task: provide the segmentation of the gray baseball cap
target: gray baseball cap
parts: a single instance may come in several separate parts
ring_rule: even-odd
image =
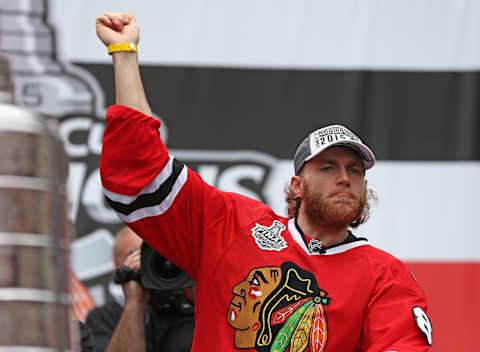
[[[334,146],[343,146],[351,148],[357,153],[363,161],[365,170],[372,168],[375,163],[375,156],[368,146],[363,143],[355,134],[342,125],[332,125],[317,130],[309,134],[301,143],[297,149],[294,158],[294,163],[295,175],[298,175],[306,162],[310,160],[328,148]]]

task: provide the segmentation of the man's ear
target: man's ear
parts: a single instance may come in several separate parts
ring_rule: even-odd
[[[292,176],[291,181],[291,188],[295,195],[300,198],[303,196],[303,189],[304,187],[303,183],[303,179],[299,176]]]

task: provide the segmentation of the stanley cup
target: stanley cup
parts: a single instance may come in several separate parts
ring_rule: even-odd
[[[57,120],[43,117],[15,105],[0,102],[0,259],[1,266],[0,275],[0,351],[72,351],[71,330],[71,303],[68,272],[69,260],[70,227],[66,219],[66,199],[65,188],[67,164],[61,143],[56,131]],[[0,60],[0,82],[5,83],[8,76],[1,73],[8,73],[4,60]],[[9,84],[3,84],[2,93],[9,88]]]
[[[13,103],[26,107],[31,112],[55,118],[59,123],[59,134],[63,141],[69,164],[67,188],[70,204],[68,217],[75,225],[77,241],[72,243],[72,268],[77,277],[98,293],[102,287],[103,296],[98,295],[100,301],[107,296],[106,286],[113,268],[110,254],[112,233],[117,230],[120,220],[105,202],[100,180],[98,167],[105,124],[105,93],[96,76],[83,67],[59,59],[56,34],[63,28],[55,28],[49,16],[56,11],[49,11],[49,4],[54,9],[70,6],[71,1],[51,0],[0,0],[0,54],[7,57],[11,66],[11,80],[13,84]],[[6,93],[11,89],[4,89],[0,101],[11,101],[11,94]],[[163,123],[160,132],[166,142],[167,139],[166,124]],[[73,22],[72,26],[63,32],[64,38],[75,31]],[[37,139],[30,134],[21,136],[29,143]],[[92,255],[92,249],[99,255]],[[3,139],[0,143],[8,145]]]

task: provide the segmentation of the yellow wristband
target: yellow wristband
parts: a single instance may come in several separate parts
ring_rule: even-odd
[[[137,44],[131,43],[118,43],[114,44],[110,44],[108,47],[108,54],[110,54],[111,56],[112,53],[124,51],[129,52],[133,52],[138,53],[138,48]]]

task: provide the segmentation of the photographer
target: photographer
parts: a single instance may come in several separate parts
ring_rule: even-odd
[[[176,296],[169,291],[146,290],[140,282],[141,264],[149,247],[144,244],[140,250],[141,241],[129,228],[124,228],[117,234],[115,248],[115,261],[117,269],[115,281],[122,284],[122,288],[124,295],[124,302],[110,302],[103,306],[92,311],[87,318],[87,323],[91,327],[95,340],[96,350],[113,352],[122,351],[156,351],[177,352],[190,351],[192,342],[194,326],[193,309],[193,288],[181,289],[181,295]],[[171,298],[175,297],[175,304],[161,304],[163,297]],[[123,257],[124,261],[117,262],[117,257]],[[156,253],[155,258],[163,258]]]

